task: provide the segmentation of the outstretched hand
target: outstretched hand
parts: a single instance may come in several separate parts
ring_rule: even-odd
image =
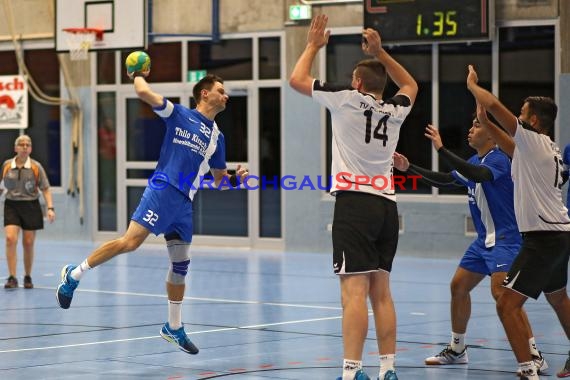
[[[425,130],[424,136],[431,140],[433,145],[436,150],[439,150],[443,145],[441,138],[441,137],[437,128],[430,124],[429,123]]]
[[[468,89],[472,87],[470,86],[476,85],[478,82],[478,77],[477,73],[474,68],[473,65],[468,65],[468,69],[467,84]]]
[[[239,177],[239,183],[245,183],[249,174],[248,170],[246,168],[242,168],[241,165],[238,164],[236,170],[236,176]]]
[[[407,171],[410,165],[409,161],[406,156],[403,155],[397,152],[394,152],[393,157],[393,167],[400,171],[405,172]]]
[[[363,30],[362,35],[363,40],[362,43],[362,48],[363,52],[367,55],[376,57],[380,51],[382,47],[380,34],[376,30],[369,28]]]
[[[320,49],[322,47],[327,44],[330,36],[330,30],[325,31],[327,25],[328,19],[327,15],[322,14],[315,17],[312,21],[309,30],[307,38],[307,45],[312,45]]]
[[[490,122],[490,120],[488,118],[486,109],[479,103],[477,101],[477,110],[476,112],[477,120],[480,124],[484,125],[488,125]]]

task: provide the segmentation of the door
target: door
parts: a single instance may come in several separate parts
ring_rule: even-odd
[[[132,214],[137,207],[148,180],[152,175],[158,159],[165,132],[164,123],[152,110],[149,106],[140,101],[132,92],[119,94],[119,101],[118,120],[123,120],[124,128],[119,128],[117,135],[117,165],[119,197],[118,208],[118,231],[125,231]],[[194,242],[200,244],[249,246],[254,245],[259,235],[259,192],[243,189],[220,191],[206,186],[199,190],[194,199]],[[216,121],[225,138],[226,148],[226,158],[228,170],[235,170],[239,164],[253,173],[258,172],[258,132],[257,122],[249,116],[257,113],[255,96],[246,86],[237,87],[225,84],[226,90],[230,97],[227,108],[216,117]],[[180,92],[173,91],[180,86],[164,85],[155,85],[154,90],[162,94],[173,102],[194,107],[191,90]]]

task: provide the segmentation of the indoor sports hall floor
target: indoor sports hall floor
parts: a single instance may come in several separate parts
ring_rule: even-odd
[[[34,275],[35,289],[1,290],[0,323],[0,379],[253,379],[334,379],[339,376],[342,357],[341,314],[337,279],[332,273],[329,254],[307,254],[207,248],[195,250],[183,313],[186,330],[201,350],[197,356],[185,354],[158,336],[167,314],[164,281],[168,260],[163,245],[145,245],[135,253],[124,255],[88,273],[82,281],[69,310],[61,310],[54,299],[60,268],[67,263],[78,264],[95,245],[83,242],[48,242],[40,240],[37,245]],[[516,363],[495,312],[487,279],[474,291],[472,318],[468,329],[469,365],[426,368],[422,359],[439,351],[449,338],[449,282],[456,265],[456,260],[415,258],[400,254],[396,259],[392,279],[392,287],[398,315],[398,342],[397,367],[400,380],[433,379],[490,379],[515,379]],[[563,364],[569,349],[567,340],[550,308],[542,297],[537,301],[528,301],[527,310],[540,347],[549,362],[551,379]],[[364,363],[366,372],[375,379],[377,375],[377,350],[371,329],[365,347]],[[6,263],[2,253],[0,274],[6,275]]]

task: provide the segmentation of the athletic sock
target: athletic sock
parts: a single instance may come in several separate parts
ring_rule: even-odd
[[[540,355],[536,345],[535,339],[536,338],[532,337],[529,339],[529,343],[530,351],[531,355],[539,357]]]
[[[79,281],[82,277],[84,273],[91,269],[87,261],[87,259],[85,259],[82,263],[71,271],[70,276],[75,280]]]
[[[379,379],[383,379],[386,372],[390,370],[395,370],[394,363],[395,365],[395,354],[387,354],[385,355],[380,355],[380,364]]]
[[[342,380],[353,380],[356,374],[356,372],[362,368],[362,361],[344,359],[343,362],[343,367]]]
[[[181,311],[182,301],[174,301],[168,300],[168,321],[169,325],[172,329],[176,330],[182,327],[181,316]]]
[[[457,353],[461,353],[465,348],[465,332],[464,334],[460,334],[453,332],[452,333],[452,337],[451,341],[450,346],[453,351]]]

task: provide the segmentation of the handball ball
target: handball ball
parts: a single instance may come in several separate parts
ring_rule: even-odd
[[[142,51],[136,51],[129,54],[126,59],[125,64],[128,74],[136,72],[146,71],[150,69],[151,63],[150,57],[146,52]]]

